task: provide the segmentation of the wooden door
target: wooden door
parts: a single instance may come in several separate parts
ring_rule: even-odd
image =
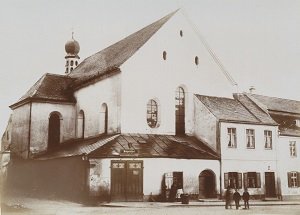
[[[140,161],[127,161],[127,188],[126,186],[127,201],[141,201],[143,198],[143,173],[142,162]]]
[[[275,177],[274,172],[265,172],[265,193],[266,197],[276,197],[275,181]]]
[[[124,161],[112,161],[111,164],[111,196],[112,200],[121,201],[125,201],[126,199],[126,190],[125,192],[126,186],[126,162]]]
[[[117,201],[143,201],[143,161],[112,161],[111,166],[111,194],[112,200]]]

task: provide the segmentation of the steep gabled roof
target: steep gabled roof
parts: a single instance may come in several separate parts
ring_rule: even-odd
[[[276,122],[275,122],[268,116],[265,118],[260,119],[250,112],[237,100],[221,97],[216,97],[200,95],[195,95],[207,108],[218,120],[222,121],[235,122],[243,123],[264,124],[272,124],[276,125]]]
[[[251,113],[260,121],[267,124],[277,124],[271,117],[265,109],[264,109],[256,103],[254,102],[248,97],[244,94],[233,94],[234,98],[237,100]]]
[[[10,106],[12,108],[17,105],[27,100],[43,100],[50,101],[71,102],[75,102],[75,97],[74,99],[73,93],[69,86],[73,81],[73,79],[67,76],[63,75],[51,74],[47,73],[41,77],[16,103]]]
[[[267,109],[273,111],[286,112],[291,113],[300,114],[300,101],[286,99],[273,97],[266,96],[254,94],[244,94],[247,95],[250,99],[258,101],[267,107]]]
[[[155,22],[136,32],[132,34],[120,41],[91,56],[87,58],[79,64],[77,68],[72,71],[69,76],[76,79],[74,84],[77,85],[86,80],[100,75],[114,69],[119,67],[132,56],[136,53],[136,51],[142,47],[163,25],[177,12],[177,10],[173,12]]]

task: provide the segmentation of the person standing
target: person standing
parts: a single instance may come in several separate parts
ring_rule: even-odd
[[[225,192],[225,209],[229,209],[228,208],[229,205],[231,209],[232,208],[231,203],[231,191],[229,186],[228,186],[226,191]]]
[[[242,197],[244,201],[244,209],[249,209],[249,201],[250,195],[248,191],[247,192],[247,188],[246,187],[243,193]]]
[[[235,193],[233,194],[233,198],[235,202],[236,208],[238,210],[240,206],[239,204],[240,198],[241,200],[241,196],[240,193],[236,190],[238,189],[235,189]]]

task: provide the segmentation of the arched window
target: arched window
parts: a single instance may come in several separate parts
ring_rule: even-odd
[[[158,106],[156,101],[152,99],[148,101],[147,106],[147,122],[149,126],[149,127],[154,128],[157,126],[158,120]]]
[[[78,61],[75,61],[75,66],[79,65],[78,64]]]
[[[52,112],[50,115],[49,119],[48,136],[48,150],[50,150],[54,149],[59,146],[60,140],[60,134],[61,136],[60,129],[61,125],[60,120],[62,119],[60,113],[56,112]]]
[[[73,67],[72,68],[71,66],[70,71],[73,71]]]
[[[100,134],[104,133],[106,134],[108,130],[108,108],[106,103],[104,103],[101,105],[100,114]]]
[[[176,91],[175,102],[175,112],[176,130],[176,135],[186,134],[185,133],[185,95],[184,91],[182,87],[178,87]]]
[[[85,123],[85,119],[83,110],[81,110],[78,115],[77,122],[77,137],[80,138],[84,138],[84,133]]]
[[[70,64],[72,67],[74,63],[73,60],[71,60]]]
[[[184,31],[180,30],[180,36],[183,37],[183,32]]]

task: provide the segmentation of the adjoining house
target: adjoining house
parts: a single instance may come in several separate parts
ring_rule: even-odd
[[[267,113],[279,124],[279,130],[278,141],[276,142],[277,148],[277,153],[278,171],[280,183],[277,185],[280,186],[280,194],[283,199],[300,199],[300,159],[299,155],[300,141],[300,102],[298,101],[280,98],[259,95],[253,94],[243,94],[249,100],[250,100]]]
[[[196,115],[198,122],[196,129],[199,130],[200,138],[208,142],[213,142],[217,144],[221,155],[221,177],[220,181],[223,191],[229,187],[241,189],[247,188],[251,196],[255,196],[259,198],[270,197],[277,197],[278,193],[278,185],[277,180],[278,176],[277,169],[277,145],[276,147],[278,128],[277,123],[267,114],[257,108],[253,105],[244,106],[239,100],[226,98],[196,95],[197,102]],[[250,111],[251,109],[255,114]]]

